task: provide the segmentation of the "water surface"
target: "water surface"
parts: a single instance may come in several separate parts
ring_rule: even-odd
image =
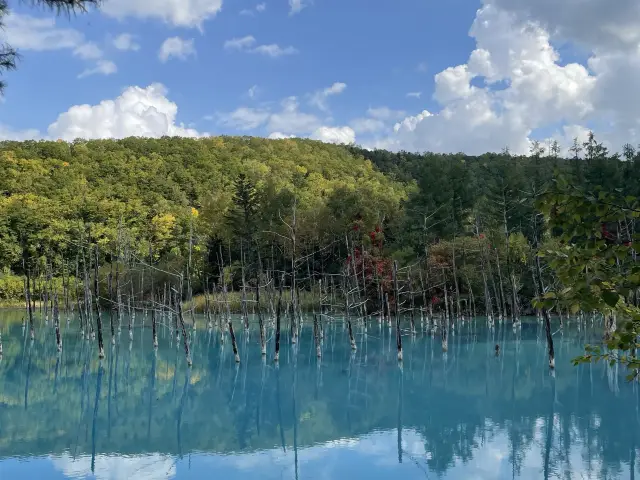
[[[241,361],[236,366],[229,340],[221,346],[218,333],[202,327],[191,335],[193,367],[187,369],[183,347],[168,327],[160,327],[158,352],[153,351],[148,318],[143,329],[139,317],[131,341],[125,327],[113,347],[108,329],[105,333],[106,359],[98,361],[96,344],[79,338],[76,320],[63,324],[63,353],[57,355],[54,328],[38,319],[35,342],[31,342],[16,319],[22,312],[0,312],[4,355],[0,364],[0,479],[191,479],[201,478],[250,479],[414,479],[437,478],[457,479],[550,478],[575,479],[634,478],[640,471],[637,453],[640,443],[639,386],[625,382],[623,373],[602,364],[574,367],[569,363],[585,343],[598,341],[598,326],[578,329],[574,321],[555,334],[557,371],[554,378],[548,373],[543,328],[533,319],[515,331],[507,324],[488,331],[482,318],[460,325],[450,339],[448,353],[443,355],[438,334],[404,335],[404,361],[400,369],[396,359],[395,331],[372,322],[366,336],[360,326],[356,331],[358,350],[352,354],[344,322],[325,323],[322,361],[317,361],[310,322],[305,323],[298,344],[293,347],[284,331],[279,366],[273,364],[273,340],[271,331],[267,360],[261,358],[257,332],[253,327],[248,334],[236,325]],[[493,354],[496,342],[501,346],[500,357]]]

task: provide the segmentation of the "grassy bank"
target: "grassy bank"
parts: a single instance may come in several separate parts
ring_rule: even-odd
[[[320,297],[319,292],[314,290],[313,292],[303,291],[299,291],[299,298],[300,308],[304,311],[308,311],[319,310],[320,304]],[[232,313],[241,313],[242,293],[241,291],[228,292],[228,298],[230,309]],[[200,294],[193,297],[193,305],[197,313],[204,313],[206,305],[206,300],[204,294]],[[251,292],[247,294],[248,309],[251,313],[256,305],[255,292]],[[261,306],[264,312],[268,312],[270,308],[269,297],[263,292],[261,295]],[[209,295],[209,302],[216,302],[216,307],[224,306],[222,294],[218,294],[215,296]],[[291,295],[290,290],[283,290],[282,299],[285,304],[290,301]],[[273,299],[274,309],[277,301],[278,292]],[[191,308],[192,303],[186,302],[184,308]]]
[[[320,298],[318,291],[309,292],[307,291],[299,291],[300,299],[299,297],[300,306],[303,311],[308,311],[319,310]],[[21,292],[12,298],[6,298],[0,297],[0,308],[5,309],[24,309],[25,305],[25,300]],[[241,313],[242,293],[237,291],[228,292],[228,298],[230,309],[232,313]],[[184,309],[189,310],[193,304],[197,313],[204,313],[206,304],[205,296],[202,294],[194,295],[193,302],[184,302]],[[209,294],[209,299],[212,304],[212,310],[214,301],[217,309],[224,305],[222,295],[218,293],[214,296]],[[256,304],[255,292],[247,293],[247,299],[249,311],[252,312]],[[270,308],[269,298],[262,292],[261,299],[261,303],[263,311],[268,312]],[[283,304],[290,302],[291,295],[290,290],[283,290]],[[40,309],[41,301],[37,300],[35,303],[37,312]],[[273,302],[275,308],[278,296],[277,292]]]

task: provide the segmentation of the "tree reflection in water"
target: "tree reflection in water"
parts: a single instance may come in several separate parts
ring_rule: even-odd
[[[398,365],[394,330],[370,328],[367,336],[355,322],[353,333],[360,347],[353,353],[341,320],[325,324],[321,359],[316,354],[311,319],[306,319],[297,344],[292,349],[286,328],[282,329],[282,354],[278,363],[273,363],[273,333],[268,326],[267,359],[261,357],[257,322],[243,345],[242,363],[236,366],[231,349],[221,346],[217,331],[192,336],[193,367],[189,370],[173,336],[159,325],[159,349],[152,351],[151,328],[135,336],[130,350],[128,337],[106,351],[107,359],[97,361],[93,345],[81,339],[72,327],[63,327],[64,352],[56,354],[54,326],[41,325],[32,344],[19,324],[3,322],[0,314],[4,349],[0,372],[0,477],[25,478],[54,469],[70,477],[87,475],[93,469],[97,478],[126,478],[138,471],[142,478],[187,478],[223,474],[228,478],[472,478],[633,478],[638,471],[637,446],[640,426],[638,385],[616,378],[616,371],[603,364],[572,367],[570,361],[588,341],[597,341],[600,333],[580,331],[568,323],[557,337],[557,367],[554,379],[547,370],[543,327],[533,319],[514,332],[508,323],[487,331],[483,318],[458,325],[445,358],[438,338],[419,333],[403,343],[403,363]],[[500,356],[495,357],[494,344],[500,343]],[[109,378],[102,389],[103,373]]]

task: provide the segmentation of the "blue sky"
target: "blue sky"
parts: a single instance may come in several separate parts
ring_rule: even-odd
[[[595,121],[594,112],[602,111],[603,118],[613,118],[618,128],[608,129],[612,145],[634,134],[635,122],[617,99],[605,98],[599,90],[622,81],[612,77],[618,62],[640,59],[640,39],[627,35],[612,35],[601,10],[593,12],[594,21],[600,22],[592,39],[584,37],[567,16],[532,0],[236,0],[106,0],[101,10],[65,19],[14,1],[13,15],[6,19],[5,37],[22,55],[18,70],[3,75],[8,85],[0,112],[0,138],[73,138],[74,132],[90,137],[125,136],[130,129],[132,134],[247,134],[277,137],[294,135],[396,149],[450,151],[497,150],[507,145],[519,152],[527,149],[529,141],[557,139],[568,144],[571,136],[583,136]],[[628,19],[630,29],[640,23],[640,13],[613,10],[611,20]],[[104,101],[114,101],[115,118],[93,108]],[[161,45],[172,38],[174,55],[160,56]],[[141,100],[150,84],[164,85]],[[567,10],[580,8],[579,0],[567,0]],[[84,104],[91,106],[85,113],[71,107]],[[116,41],[119,35],[130,35],[131,42]],[[99,128],[118,121],[119,128]],[[624,46],[610,38],[626,38]],[[640,67],[629,73],[640,78]],[[118,98],[134,86],[127,98]]]
[[[176,27],[157,20],[113,19],[96,12],[69,19],[57,18],[56,26],[80,30],[88,40],[104,46],[109,36],[132,32],[141,48],[136,52],[120,52],[113,48],[105,49],[106,56],[116,63],[119,71],[113,75],[76,78],[85,68],[85,62],[66,51],[40,51],[21,50],[23,55],[19,70],[8,75],[9,87],[0,120],[17,128],[45,128],[57,115],[73,104],[94,103],[117,96],[123,87],[161,82],[170,90],[172,99],[180,104],[179,120],[211,128],[201,119],[212,112],[231,110],[240,103],[250,87],[259,85],[256,101],[276,101],[292,95],[301,96],[339,82],[347,83],[349,92],[334,104],[333,112],[336,118],[348,118],[355,112],[363,113],[371,106],[385,105],[410,111],[420,111],[415,98],[406,98],[406,93],[420,91],[428,101],[433,89],[433,74],[456,62],[464,62],[474,43],[466,34],[480,4],[477,0],[453,0],[445,4],[420,0],[401,0],[402,9],[394,2],[372,2],[368,0],[320,0],[295,15],[289,15],[290,8],[286,0],[264,0],[266,7],[262,14],[254,10],[260,1],[241,1],[225,4],[216,18],[203,22],[203,30]],[[223,47],[225,40],[252,35],[261,43],[295,47],[300,53],[276,58],[225,51]],[[157,51],[167,36],[176,36],[194,40],[196,56],[184,61],[158,62]],[[37,16],[50,16],[45,12],[23,7],[14,11]],[[34,115],[25,105],[38,105],[38,115]],[[240,15],[241,10],[253,8],[254,15]],[[426,71],[420,71],[419,64],[427,65]]]

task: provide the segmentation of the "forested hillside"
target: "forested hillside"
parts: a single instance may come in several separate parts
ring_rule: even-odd
[[[351,254],[365,256],[378,270],[366,274],[383,278],[389,273],[389,258],[399,259],[401,266],[424,261],[425,274],[435,285],[428,296],[441,296],[443,280],[471,307],[473,298],[479,309],[484,297],[483,270],[490,293],[505,316],[514,302],[526,310],[536,293],[532,274],[534,239],[552,242],[538,216],[535,202],[553,183],[554,174],[566,175],[572,185],[588,190],[597,188],[637,197],[640,192],[640,156],[627,145],[624,159],[610,153],[592,137],[583,145],[575,145],[568,159],[562,157],[556,145],[546,151],[536,144],[530,156],[512,156],[507,152],[480,156],[398,153],[337,146],[301,139],[273,140],[243,137],[218,137],[203,139],[166,138],[54,142],[3,142],[0,146],[0,265],[5,273],[24,274],[26,266],[35,271],[74,272],[80,245],[97,243],[103,253],[103,262],[140,260],[174,272],[185,271],[190,260],[195,294],[224,268],[232,285],[239,286],[243,265],[248,279],[259,270],[291,271],[292,257],[303,289],[325,273],[340,273]],[[13,282],[13,291],[5,282],[3,297],[22,296],[22,284]]]
[[[175,138],[61,142],[3,142],[0,146],[0,264],[4,272],[24,272],[23,260],[47,259],[58,272],[64,262],[75,262],[79,243],[96,241],[106,253],[124,252],[148,260],[150,253],[156,263],[172,263],[177,270],[186,262],[191,244],[194,264],[200,270],[211,267],[204,257],[209,253],[214,259],[222,247],[225,259],[239,260],[241,247],[247,252],[259,245],[271,257],[271,247],[280,245],[295,212],[297,251],[305,254],[342,238],[358,215],[369,225],[401,217],[401,206],[411,188],[387,178],[361,157],[356,157],[341,147],[310,141],[219,137],[198,140]]]

